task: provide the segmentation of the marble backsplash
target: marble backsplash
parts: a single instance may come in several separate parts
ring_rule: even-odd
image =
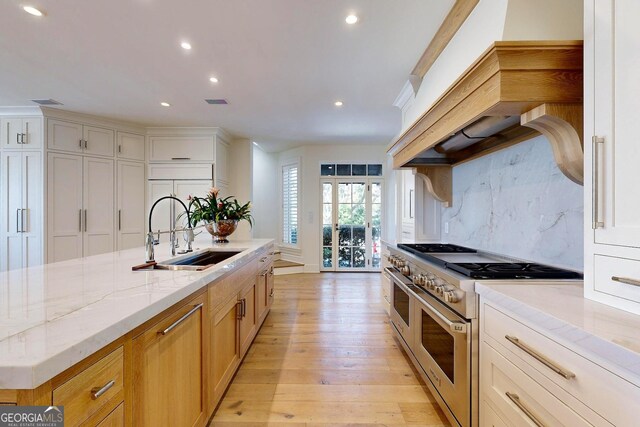
[[[448,233],[443,233],[443,240],[513,257],[583,271],[583,187],[572,182],[562,174],[554,160],[550,145],[544,137],[540,136],[470,162],[455,167],[453,174],[453,198],[452,207],[442,209],[442,231],[447,230],[444,224],[448,223]]]

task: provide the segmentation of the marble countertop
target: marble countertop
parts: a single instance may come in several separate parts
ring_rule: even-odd
[[[144,247],[0,273],[0,389],[31,389],[40,385],[208,284],[225,273],[242,265],[259,249],[273,241],[269,239],[257,239],[220,245],[213,244],[210,236],[203,234],[196,239],[194,250],[217,246],[222,250],[241,250],[242,252],[205,271],[178,271],[154,270],[132,271],[131,267],[144,262]],[[171,258],[169,244],[163,243],[155,247],[155,259],[161,261]]]
[[[582,284],[555,283],[528,285],[524,284],[485,282],[476,282],[476,291],[483,298],[518,315],[524,322],[537,329],[547,331],[554,340],[634,384],[640,387],[640,316],[630,313],[584,298]]]

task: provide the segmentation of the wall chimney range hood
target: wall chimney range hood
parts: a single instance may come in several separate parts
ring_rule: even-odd
[[[414,173],[425,181],[426,187],[437,199],[450,206],[451,202],[451,167],[482,156],[542,134],[550,141],[558,167],[570,179],[582,185],[583,180],[582,117],[583,83],[582,76],[582,41],[518,41],[514,42],[496,42],[409,128],[387,149],[394,159],[394,168],[413,168]]]

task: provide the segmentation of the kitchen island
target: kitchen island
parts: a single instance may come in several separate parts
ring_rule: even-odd
[[[201,235],[194,244],[194,250],[212,248],[223,251],[240,251],[237,255],[202,271],[173,270],[150,270],[132,271],[132,266],[144,262],[144,247],[2,273],[0,281],[0,404],[62,405],[65,409],[65,425],[96,425],[106,420],[114,425],[205,425],[267,314],[273,298],[273,241],[268,239],[237,241],[223,245],[212,244],[210,237]],[[170,259],[169,243],[156,245],[156,260]]]

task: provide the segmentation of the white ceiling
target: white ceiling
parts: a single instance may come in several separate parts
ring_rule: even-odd
[[[47,15],[39,19],[24,12],[22,0],[1,0],[0,5],[0,106],[34,105],[29,99],[52,98],[64,103],[64,109],[156,126],[220,126],[237,136],[250,138],[271,151],[308,143],[362,143],[381,144],[389,142],[400,129],[400,111],[391,105],[412,69],[452,5],[454,0],[40,0],[29,3],[44,11]],[[228,106],[209,106],[204,98],[227,98]],[[343,21],[349,13],[356,13],[361,20],[351,27]],[[194,48],[187,52],[178,45],[187,39]],[[339,110],[333,104],[338,99],[345,102]],[[210,76],[219,77],[219,84],[208,82]],[[160,106],[161,101],[172,103],[170,108]]]

